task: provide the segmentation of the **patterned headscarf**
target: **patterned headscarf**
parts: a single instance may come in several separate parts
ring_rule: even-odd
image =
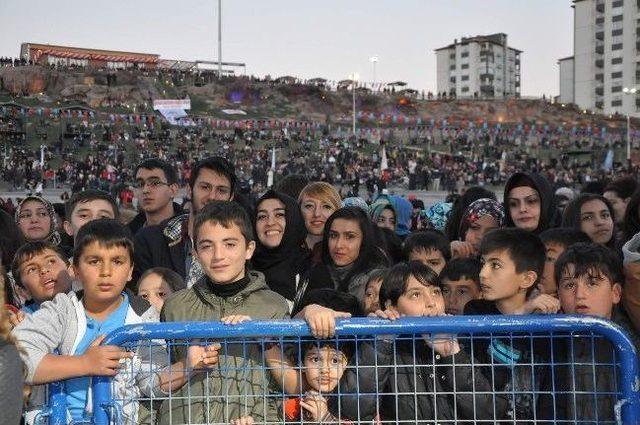
[[[444,232],[452,207],[452,203],[440,202],[433,205],[426,211],[426,215],[433,228],[440,231]]]
[[[460,224],[459,233],[460,237],[464,237],[464,236],[471,225],[484,216],[490,216],[494,218],[498,224],[499,229],[500,228],[504,227],[505,219],[505,213],[504,206],[498,201],[488,198],[481,198],[471,203],[466,209],[461,219]]]
[[[342,202],[342,206],[344,207],[353,206],[361,208],[368,216],[370,214],[370,210],[368,205],[365,200],[359,197],[347,197],[349,198],[345,198]]]
[[[49,216],[50,216],[51,226],[49,230],[48,234],[45,239],[54,245],[58,246],[61,241],[61,237],[57,229],[57,225],[58,223],[56,214],[53,205],[48,201],[40,196],[30,195],[23,199],[19,204],[16,209],[14,218],[16,223],[20,222],[19,221],[19,217],[24,206],[27,201],[36,201],[42,203],[46,209]]]

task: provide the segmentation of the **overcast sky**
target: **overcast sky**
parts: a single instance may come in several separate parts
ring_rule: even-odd
[[[434,49],[448,45],[456,38],[500,32],[508,33],[510,46],[522,50],[522,95],[558,94],[558,59],[572,54],[573,11],[569,0],[222,0],[222,61],[246,62],[248,74],[277,76],[292,75],[304,78],[323,77],[332,80],[346,79],[351,72],[358,72],[362,80],[373,81],[373,67],[368,58],[378,56],[377,81],[405,80],[412,88],[436,91],[436,62]],[[162,59],[217,60],[217,0],[108,0],[0,0],[0,56],[18,56],[21,42],[33,42],[161,54]]]

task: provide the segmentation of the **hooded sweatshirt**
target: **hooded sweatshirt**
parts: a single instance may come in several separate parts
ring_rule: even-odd
[[[505,227],[516,227],[510,215],[508,200],[509,191],[517,187],[530,187],[538,192],[540,199],[540,214],[538,226],[534,231],[536,235],[549,228],[556,227],[559,223],[560,216],[555,201],[553,189],[546,178],[537,173],[519,172],[513,174],[508,180],[504,189],[504,205],[506,214]]]
[[[411,202],[406,199],[399,196],[391,196],[391,203],[394,207],[396,212],[396,233],[399,237],[403,238],[407,236],[410,232],[411,225],[411,221],[413,209]]]
[[[304,272],[310,264],[309,251],[304,248],[304,241],[307,233],[303,218],[297,203],[293,198],[269,189],[259,200],[257,204],[259,206],[261,202],[267,199],[279,199],[285,206],[285,215],[286,223],[281,242],[276,248],[270,248],[263,245],[258,237],[256,237],[256,249],[252,259],[254,269],[263,273],[267,284],[269,288],[291,301],[295,296],[297,288],[297,283]],[[254,229],[257,233],[254,216]]]

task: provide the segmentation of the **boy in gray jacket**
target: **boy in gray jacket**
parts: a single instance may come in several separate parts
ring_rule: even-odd
[[[133,245],[128,230],[116,221],[109,219],[100,219],[86,224],[77,235],[72,267],[75,277],[83,284],[83,290],[77,293],[59,294],[51,301],[44,302],[38,311],[27,317],[14,329],[14,334],[24,352],[23,357],[27,370],[27,382],[31,384],[42,384],[64,380],[64,391],[69,418],[75,421],[82,421],[91,410],[90,402],[91,376],[114,376],[113,397],[122,401],[122,410],[125,423],[138,423],[138,396],[151,394],[154,378],[147,358],[161,360],[167,357],[157,353],[152,356],[148,348],[140,353],[126,351],[118,346],[99,346],[101,342],[108,333],[124,325],[157,321],[155,310],[144,300],[124,292],[125,285],[131,278],[133,267]]]

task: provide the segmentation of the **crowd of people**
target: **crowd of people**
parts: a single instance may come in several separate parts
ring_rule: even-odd
[[[609,151],[620,150],[624,143],[623,135],[612,133],[606,135],[555,131],[526,133],[515,128],[488,129],[482,128],[448,128],[420,127],[400,129],[378,134],[376,139],[365,137],[356,139],[336,129],[311,133],[303,129],[268,130],[250,129],[223,130],[204,125],[174,129],[166,128],[159,124],[153,125],[90,121],[83,121],[54,140],[43,140],[45,152],[22,139],[6,143],[1,177],[13,190],[39,194],[41,188],[63,188],[73,193],[88,188],[109,191],[118,199],[123,191],[131,191],[132,171],[135,164],[146,157],[158,157],[176,164],[180,184],[184,185],[196,161],[208,152],[225,156],[234,162],[243,190],[259,194],[267,186],[270,170],[275,180],[290,174],[305,174],[313,180],[327,181],[340,187],[343,195],[352,194],[371,201],[387,186],[418,190],[457,192],[469,185],[502,186],[513,172],[524,169],[533,170],[546,176],[555,188],[566,186],[571,188],[613,177],[623,171],[637,173],[637,169],[627,170],[629,164],[612,160],[608,165],[606,159]],[[48,118],[40,118],[35,126],[45,128],[53,125]],[[272,148],[277,148],[275,167],[272,171]],[[632,149],[640,148],[638,140],[633,139]]]
[[[7,423],[33,423],[42,412],[46,384],[60,381],[68,417],[81,422],[91,415],[90,376],[112,375],[123,423],[219,423],[252,424],[266,421],[332,423],[464,422],[579,421],[608,423],[616,418],[618,371],[612,344],[589,337],[522,339],[494,334],[483,338],[417,336],[410,340],[353,341],[334,339],[336,318],[371,316],[391,321],[406,317],[465,315],[587,314],[619,324],[640,349],[640,189],[635,175],[607,179],[606,175],[559,188],[546,167],[524,172],[540,164],[538,158],[505,164],[497,169],[506,176],[502,197],[473,179],[433,206],[413,195],[394,196],[378,180],[359,197],[360,177],[378,167],[376,160],[358,154],[327,137],[319,154],[294,158],[278,168],[274,186],[255,170],[271,161],[268,148],[231,149],[233,134],[219,141],[220,156],[187,157],[193,143],[208,144],[195,136],[170,155],[159,146],[139,149],[163,155],[142,159],[130,168],[131,199],[119,199],[104,186],[79,186],[64,204],[54,205],[37,194],[25,195],[11,212],[0,211],[2,266],[0,300],[0,407]],[[250,320],[305,319],[314,337],[291,347],[279,340],[237,346],[211,341],[166,346],[160,341],[130,349],[100,344],[105,334],[126,324],[217,320],[231,327]],[[421,186],[411,178],[420,165],[408,150],[387,146],[388,168],[407,171],[407,185]],[[121,168],[124,160],[109,154],[86,164],[90,173],[104,166],[105,157]],[[135,198],[140,212],[128,218],[121,208]],[[443,172],[449,163],[434,154],[432,167]],[[242,187],[246,178],[262,182],[252,191]],[[470,166],[450,155],[453,170]],[[348,190],[341,193],[334,183],[349,181]],[[23,381],[29,390],[23,404]]]

